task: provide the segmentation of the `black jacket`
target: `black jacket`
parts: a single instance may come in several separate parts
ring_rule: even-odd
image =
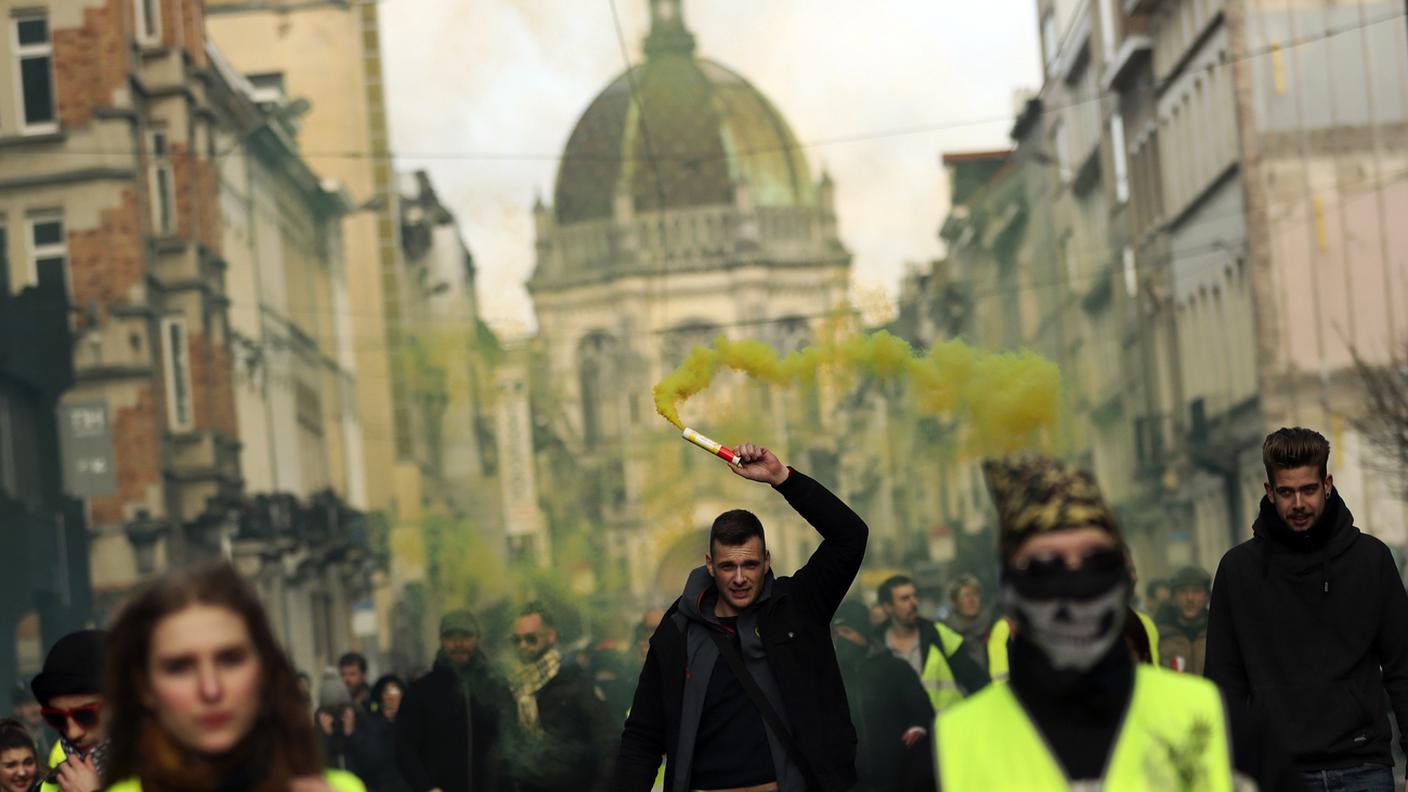
[[[532,739],[518,733],[514,740],[514,773],[518,792],[563,792],[592,789],[597,783],[602,758],[598,748],[605,728],[602,703],[596,698],[592,681],[581,668],[564,661],[558,674],[535,694],[542,733]]]
[[[857,768],[859,780],[857,792],[894,790],[907,752],[900,738],[913,726],[931,730],[934,713],[927,694],[908,664],[881,648],[852,665],[842,665],[842,671],[852,719],[858,734]]]
[[[457,673],[441,660],[429,674],[410,685],[395,723],[396,755],[403,776],[413,792],[424,792],[436,788],[446,792],[493,792],[502,788],[504,777],[501,766],[500,744],[504,718],[512,711],[512,700],[506,685],[494,675],[480,656],[476,655],[472,671],[474,693],[467,712]],[[474,774],[474,785],[470,785],[471,766]]]
[[[794,576],[774,579],[772,596],[759,604],[759,631],[796,740],[823,792],[847,790],[855,783],[856,734],[850,716],[843,683],[830,636],[830,621],[863,562],[869,528],[851,509],[819,483],[794,470],[777,490],[824,538],[817,550]],[[653,635],[622,737],[611,788],[625,792],[643,792],[652,788],[662,755],[666,757],[665,790],[671,790],[686,675],[686,638],[672,614],[678,609],[678,601]]]
[[[398,766],[395,743],[395,724],[379,714],[360,716],[355,731],[346,740],[347,753],[353,758],[352,769],[366,785],[368,792],[409,792],[409,788]]]
[[[1293,761],[1301,770],[1321,770],[1365,764],[1393,765],[1384,690],[1401,722],[1408,722],[1408,598],[1387,547],[1376,538],[1360,533],[1337,491],[1333,491],[1320,521],[1304,534],[1293,534],[1265,498],[1254,527],[1254,538],[1228,551],[1219,565],[1212,592],[1204,674],[1221,685],[1230,699],[1244,701],[1266,711],[1268,721],[1279,724]]]

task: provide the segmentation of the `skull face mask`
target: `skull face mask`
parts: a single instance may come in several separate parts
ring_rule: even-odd
[[[1013,616],[1021,633],[1045,654],[1054,669],[1081,672],[1093,667],[1122,636],[1131,589],[1126,574],[1112,571],[1075,571],[1062,576],[1064,580],[1035,582],[1024,580],[1020,573],[1011,574],[1003,584],[1003,601],[1008,613]]]

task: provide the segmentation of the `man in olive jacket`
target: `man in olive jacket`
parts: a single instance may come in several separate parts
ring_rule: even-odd
[[[746,443],[737,448],[742,464],[730,469],[746,479],[771,484],[824,538],[808,562],[791,577],[773,577],[761,524],[753,514],[737,509],[715,519],[705,566],[693,571],[683,593],[654,633],[625,726],[612,786],[621,792],[645,792],[653,787],[662,755],[666,759],[665,792],[775,785],[780,792],[815,790],[841,792],[856,784],[856,738],[830,633],[830,621],[861,567],[869,528],[848,506],[817,482],[783,464],[769,450]],[[786,735],[776,735],[724,659],[721,640],[734,646],[747,672],[790,733],[795,751],[788,749]]]

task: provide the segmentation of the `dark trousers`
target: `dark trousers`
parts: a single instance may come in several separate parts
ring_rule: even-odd
[[[1301,772],[1306,789],[1310,792],[1396,792],[1393,768],[1377,765],[1363,765],[1357,767]]]

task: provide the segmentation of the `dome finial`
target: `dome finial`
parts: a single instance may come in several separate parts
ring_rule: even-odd
[[[695,40],[684,24],[682,4],[682,0],[649,0],[651,13],[651,27],[643,45],[648,59],[667,54],[692,55],[695,48]]]

